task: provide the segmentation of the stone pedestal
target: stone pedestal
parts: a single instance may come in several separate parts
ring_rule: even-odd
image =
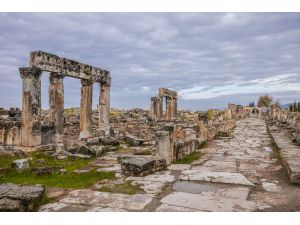
[[[85,80],[81,80],[82,87],[81,88],[81,95],[80,114],[80,134],[79,139],[85,139],[90,137],[91,135],[92,112],[92,96],[93,84],[91,81]]]
[[[169,131],[160,131],[156,132],[156,157],[160,159],[165,159],[167,165],[170,165],[172,161],[172,154],[170,146],[170,138]]]
[[[54,127],[54,131],[53,142],[56,143],[62,143],[63,141],[64,125],[64,94],[63,75],[60,75],[56,73],[50,73],[49,98],[49,99],[50,122],[53,123]]]
[[[30,147],[37,146],[41,145],[41,119],[40,121],[41,113],[41,82],[40,78],[42,71],[36,68],[19,68],[20,74],[23,81],[23,85],[22,108],[22,115],[21,138],[21,145],[23,146]]]
[[[103,135],[108,136],[110,133],[110,84],[104,83],[102,84],[100,84],[100,92],[99,111],[99,125],[100,135]]]

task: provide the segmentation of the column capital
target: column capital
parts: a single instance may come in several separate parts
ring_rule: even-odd
[[[102,85],[110,87],[111,85],[110,81],[108,82],[100,82],[100,86],[102,86]]]
[[[63,78],[66,76],[63,74],[59,74],[55,72],[51,72],[49,78],[50,83],[63,83]]]
[[[19,68],[21,78],[23,79],[28,78],[39,78],[41,76],[42,72],[43,71],[38,68],[32,67],[21,67],[23,68]]]
[[[84,79],[81,79],[81,82],[82,86],[89,86],[93,85],[93,81]]]

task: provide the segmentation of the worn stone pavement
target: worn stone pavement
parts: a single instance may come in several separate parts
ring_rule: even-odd
[[[276,152],[272,147],[270,135],[268,134],[265,121],[257,117],[253,117],[238,121],[235,129],[231,137],[218,139],[209,144],[207,148],[198,150],[204,154],[199,161],[194,161],[191,165],[175,164],[169,166],[167,170],[143,177],[121,177],[115,183],[130,182],[134,185],[138,184],[146,193],[131,195],[100,192],[94,189],[77,190],[67,191],[59,197],[59,201],[42,206],[39,211],[181,211],[185,212],[206,211],[300,211],[300,185],[291,184],[286,171]]]

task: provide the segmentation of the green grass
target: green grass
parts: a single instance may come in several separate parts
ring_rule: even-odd
[[[5,155],[3,153],[0,157],[0,168],[10,168],[11,166],[12,161],[13,161],[19,158],[20,157],[15,156],[7,155],[9,154]]]
[[[20,172],[10,169],[12,161],[19,158],[8,155],[0,157],[0,168],[9,168],[10,170],[0,176],[0,182],[6,183],[25,184],[32,185],[36,184],[40,184],[51,187],[70,188],[84,188],[88,187],[92,185],[98,181],[104,179],[114,179],[114,172],[97,172],[93,170],[87,173],[77,174],[72,171],[82,168],[88,165],[93,159],[77,159],[67,158],[63,160],[59,160],[50,156],[45,155],[43,152],[37,152],[27,156],[33,159],[28,161],[30,168],[39,167],[61,167],[67,170],[65,173],[61,174],[54,173],[54,174],[37,175],[29,169],[25,171]],[[43,160],[43,163],[40,162]]]
[[[53,174],[37,175],[30,171],[16,172],[18,171],[11,171],[2,175],[0,178],[0,182],[6,183],[23,184],[31,185],[40,184],[50,187],[71,188],[86,188],[92,185],[98,181],[104,179],[114,179],[116,173],[112,172],[96,172],[94,170],[86,173],[78,174],[71,172],[67,172],[64,174]]]
[[[34,159],[33,160],[29,160],[29,163],[30,167],[50,166],[57,166],[57,167],[61,166],[65,168],[67,172],[70,172],[83,167],[93,160],[94,159],[76,159],[68,158],[61,160],[59,160],[50,156],[46,156],[45,154],[41,152],[36,152],[38,153],[34,153],[30,156]],[[45,162],[45,164],[41,164],[40,165],[39,160],[43,159]]]
[[[116,184],[112,186],[104,186],[99,189],[99,191],[106,192],[117,193],[133,195],[133,194],[144,193],[144,191],[138,186],[134,186],[129,183],[131,182],[125,182],[127,183],[120,184]]]
[[[196,152],[194,152],[190,154],[185,157],[185,158],[175,161],[174,164],[189,164],[196,160],[200,159],[200,153]]]

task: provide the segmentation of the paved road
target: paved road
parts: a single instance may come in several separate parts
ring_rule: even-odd
[[[41,208],[42,211],[73,211],[77,209],[81,211],[202,211],[300,211],[300,185],[291,185],[286,172],[281,162],[277,157],[276,151],[272,151],[270,135],[268,134],[265,122],[259,118],[248,118],[239,121],[231,137],[215,140],[206,148],[200,150],[205,153],[201,159],[189,165],[171,165],[167,171],[159,172],[142,178],[138,177],[121,178],[114,182],[130,182],[139,185],[147,193],[143,194],[129,195],[105,193],[89,189],[72,191],[58,202],[46,205]]]

